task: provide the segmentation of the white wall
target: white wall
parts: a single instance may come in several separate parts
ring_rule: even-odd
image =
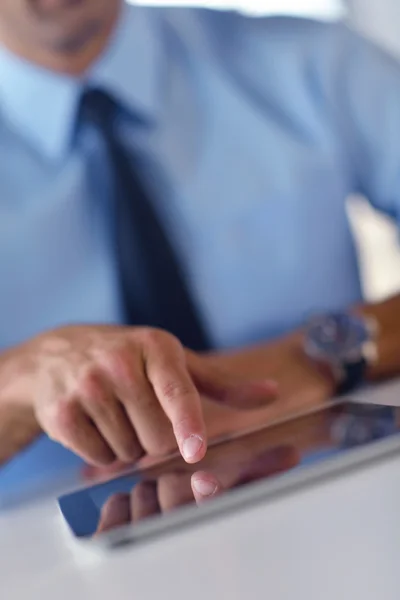
[[[400,0],[349,0],[350,12],[354,21],[361,30],[395,53],[400,57]]]
[[[303,16],[310,15],[321,18],[334,18],[343,13],[343,7],[342,0],[127,0],[133,3],[143,1],[143,3],[150,5],[169,5],[180,6],[189,5],[202,6],[231,9],[233,8],[257,14],[289,14]]]
[[[361,267],[364,273],[364,285],[366,296],[372,300],[377,300],[400,290],[400,257],[398,229],[394,224],[375,212],[364,202],[358,202],[350,206],[350,215],[353,221],[361,257]],[[400,58],[400,0],[348,0],[350,16],[356,27],[395,55]]]

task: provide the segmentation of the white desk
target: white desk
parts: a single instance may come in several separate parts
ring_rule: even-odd
[[[108,554],[93,554],[74,545],[63,524],[54,499],[0,515],[0,600],[107,600],[197,600],[214,599],[229,600],[398,600],[400,596],[399,570],[400,560],[400,457],[379,466],[372,466],[360,471],[297,493],[284,499],[193,528],[137,548],[132,548]],[[395,404],[400,393],[399,386],[389,386],[386,390],[387,398]]]

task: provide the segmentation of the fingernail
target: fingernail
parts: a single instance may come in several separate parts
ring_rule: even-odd
[[[202,438],[198,435],[192,435],[187,438],[183,441],[182,451],[184,459],[189,462],[196,458],[203,446],[204,442]]]
[[[193,479],[193,486],[198,494],[204,497],[209,497],[215,494],[217,490],[217,486],[215,482],[209,481],[202,479]]]

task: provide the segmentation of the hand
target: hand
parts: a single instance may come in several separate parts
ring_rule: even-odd
[[[204,457],[207,444],[200,392],[226,405],[249,408],[262,405],[271,400],[275,392],[275,385],[268,381],[249,383],[229,371],[227,374],[200,355],[185,350],[174,337],[162,331],[152,329],[105,326],[83,326],[64,328],[42,335],[21,347],[17,353],[15,374],[17,378],[19,402],[32,409],[40,426],[53,439],[69,448],[91,464],[111,464],[117,459],[126,462],[136,461],[142,454],[163,455],[178,447],[186,462],[195,463]]]
[[[221,405],[206,403],[204,409],[204,413],[210,437],[256,426],[289,416],[293,416],[305,410],[322,404],[332,398],[334,394],[334,385],[332,380],[322,374],[304,353],[302,347],[303,333],[297,332],[267,344],[241,351],[210,355],[205,358],[216,368],[241,376],[244,380],[261,379],[270,379],[278,382],[279,396],[277,401],[259,410],[243,412],[224,409]]]
[[[226,491],[288,470],[298,465],[299,457],[295,449],[290,446],[281,446],[265,450],[260,454],[247,457],[247,461],[243,465],[243,457],[237,455],[238,462],[231,453],[228,460],[223,460],[212,470],[195,471],[195,473],[174,471],[165,473],[157,477],[144,480],[135,485],[131,493],[115,493],[103,505],[96,534],[100,534],[120,526],[141,521],[157,514],[169,512],[183,505],[190,504],[194,501],[198,505],[217,497]]]
[[[305,355],[302,349],[302,333],[296,333],[270,343],[241,351],[209,354],[202,357],[202,361],[208,365],[210,369],[230,373],[232,378],[241,377],[243,381],[262,380],[274,380],[278,383],[279,394],[277,401],[249,411],[236,410],[232,403],[210,402],[203,400],[203,409],[208,435],[211,438],[234,434],[242,430],[256,428],[284,418],[294,416],[315,406],[321,405],[333,396],[333,385],[331,380],[325,378]],[[123,470],[124,466],[116,462],[105,469],[85,468],[83,475],[85,479],[90,480],[111,476]]]

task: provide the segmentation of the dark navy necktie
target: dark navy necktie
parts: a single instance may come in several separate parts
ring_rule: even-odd
[[[115,241],[119,267],[119,273],[127,323],[131,325],[157,327],[168,331],[176,336],[185,346],[194,350],[202,351],[209,348],[207,337],[191,297],[182,268],[156,213],[150,197],[144,186],[137,168],[134,153],[125,148],[118,136],[116,124],[120,109],[111,96],[100,90],[88,90],[83,94],[80,118],[95,127],[104,145],[112,180],[112,203],[115,221]]]

